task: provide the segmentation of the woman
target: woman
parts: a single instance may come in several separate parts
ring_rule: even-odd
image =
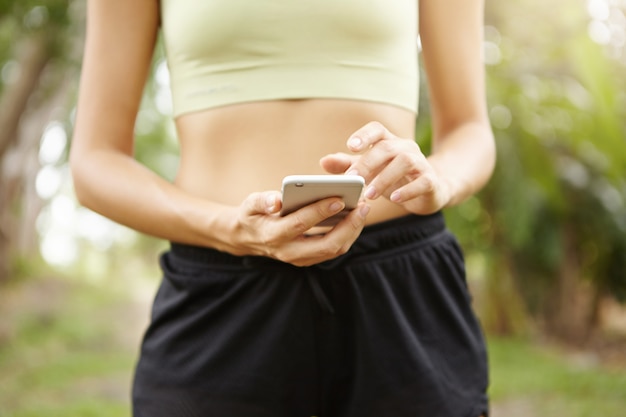
[[[445,229],[440,210],[463,201],[486,184],[494,165],[494,145],[486,109],[481,55],[483,2],[479,0],[366,1],[348,0],[289,1],[283,0],[193,2],[189,0],[89,0],[87,38],[71,161],[77,196],[82,204],[120,223],[172,242],[171,249],[160,258],[165,277],[158,292],[135,376],[133,398],[134,416],[439,416],[472,417],[487,413],[487,370],[483,337],[470,307],[460,252],[453,237]],[[133,130],[158,31],[162,30],[171,78],[175,119],[180,148],[180,165],[174,184],[162,179],[133,160]],[[312,234],[312,227],[344,208],[338,197],[323,200],[281,217],[280,182],[288,174],[359,174],[367,181],[363,202],[329,232]],[[414,137],[417,102],[417,40],[418,26],[428,83],[433,126],[433,152],[424,156]]]

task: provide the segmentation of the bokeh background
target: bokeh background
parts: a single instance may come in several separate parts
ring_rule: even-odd
[[[489,340],[493,417],[624,416],[626,405],[626,0],[519,0],[512,2],[487,0],[484,57],[487,67],[489,108],[498,148],[498,165],[488,188],[458,207],[445,211],[450,226],[464,246],[475,307]],[[66,160],[71,140],[85,24],[85,0],[0,0],[0,417],[47,416],[129,416],[129,386],[141,336],[149,315],[150,303],[160,279],[155,260],[166,243],[133,232],[77,205]],[[136,157],[165,178],[173,178],[177,164],[177,146],[172,121],[167,69],[159,46],[136,125]],[[428,97],[422,97],[417,138],[427,149],[429,140]]]

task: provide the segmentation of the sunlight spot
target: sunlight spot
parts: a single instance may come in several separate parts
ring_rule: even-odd
[[[612,29],[611,33],[612,43],[615,47],[619,48],[623,47],[626,43],[626,31],[624,27],[622,26],[612,25]]]
[[[37,220],[37,228],[41,235],[40,244],[40,252],[45,261],[51,265],[58,266],[69,266],[77,260],[78,256],[78,244],[73,233],[76,204],[69,196],[60,195],[53,198],[46,210],[42,211]]]
[[[596,195],[599,199],[607,211],[614,213],[619,213],[623,209],[624,205],[624,201],[623,197],[617,189],[605,180],[601,180],[594,184],[594,191]]]
[[[584,86],[577,80],[573,78],[569,77],[564,79],[564,84],[563,82],[565,96],[569,99],[569,101],[577,107],[584,110],[591,108],[593,100],[590,94]]]
[[[167,116],[171,115],[173,111],[171,90],[170,87],[170,73],[165,59],[162,59],[157,65],[154,76],[156,83],[155,104],[158,111],[163,115]]]
[[[484,27],[484,38],[488,41],[492,42],[499,45],[502,39],[501,35],[499,31],[496,27],[488,25]]]
[[[591,39],[595,42],[602,45],[606,45],[610,43],[611,39],[611,32],[607,24],[598,20],[594,20],[589,23],[588,28],[588,33]]]
[[[490,111],[490,119],[493,126],[499,129],[507,129],[511,125],[512,121],[512,114],[510,110],[506,106],[502,105],[497,105],[492,107]]]
[[[155,103],[158,110],[162,115],[167,116],[171,115],[173,111],[171,91],[167,88],[159,88],[155,96]]]
[[[155,79],[157,83],[160,87],[169,88],[170,84],[170,75],[166,60],[164,59],[157,64],[157,67],[155,73]]]
[[[524,93],[524,96],[534,102],[539,102],[543,100],[545,96],[545,87],[543,82],[538,76],[532,75],[527,74],[522,76],[521,81],[521,86]]]
[[[62,124],[58,122],[51,122],[46,128],[42,136],[39,152],[39,161],[43,164],[56,164],[62,157],[67,145],[67,134]]]
[[[74,225],[76,213],[76,203],[70,197],[63,195],[58,195],[51,200],[50,207],[51,223],[56,226],[65,230],[71,231]]]
[[[0,73],[0,77],[2,81],[2,83],[7,85],[15,83],[19,78],[21,74],[21,67],[19,63],[13,60],[9,60],[3,65]]]
[[[585,188],[590,183],[590,176],[586,167],[581,163],[570,158],[562,158],[559,162],[559,171],[562,178],[576,188],[581,189]]]
[[[499,47],[496,43],[489,41],[483,42],[483,60],[485,64],[490,65],[498,65],[501,61],[501,52]]]
[[[35,186],[37,194],[40,198],[45,199],[51,198],[60,190],[62,183],[62,174],[59,169],[51,165],[45,165],[38,173],[36,177]]]
[[[110,248],[113,243],[116,224],[108,219],[90,210],[79,208],[76,218],[78,235],[86,239],[95,247],[99,250],[106,250]]]
[[[587,5],[587,10],[590,16],[594,19],[601,20],[605,20],[609,18],[610,14],[610,9],[608,3],[604,0],[588,0]]]
[[[78,249],[76,241],[71,236],[64,233],[55,232],[51,232],[44,235],[41,240],[40,247],[40,251],[45,261],[51,265],[60,266],[69,266],[75,262],[78,256]]]
[[[35,6],[25,15],[23,21],[25,26],[30,29],[36,29],[41,27],[47,22],[48,18],[48,9],[44,6]]]
[[[135,135],[147,135],[151,133],[154,129],[158,123],[159,116],[154,110],[150,109],[141,109],[138,113],[135,124]]]
[[[598,149],[593,142],[587,140],[582,142],[579,146],[578,153],[580,155],[580,159],[584,160],[588,164],[597,169],[603,171],[610,169],[611,162],[608,155]]]

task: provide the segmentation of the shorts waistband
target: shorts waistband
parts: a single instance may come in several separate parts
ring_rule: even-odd
[[[441,211],[430,215],[409,215],[366,226],[357,240],[347,253],[338,258],[317,265],[323,268],[325,264],[330,267],[345,259],[382,250],[428,240],[446,231],[445,220]],[[190,261],[207,264],[236,265],[243,266],[265,264],[283,264],[282,262],[261,256],[237,256],[210,248],[171,242],[171,253],[176,257]]]

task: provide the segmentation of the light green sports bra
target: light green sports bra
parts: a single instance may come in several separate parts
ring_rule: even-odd
[[[170,75],[175,116],[200,110],[237,103],[265,100],[311,98],[339,98],[387,103],[417,112],[418,97],[417,36],[417,0],[253,0],[161,0],[162,31]]]

